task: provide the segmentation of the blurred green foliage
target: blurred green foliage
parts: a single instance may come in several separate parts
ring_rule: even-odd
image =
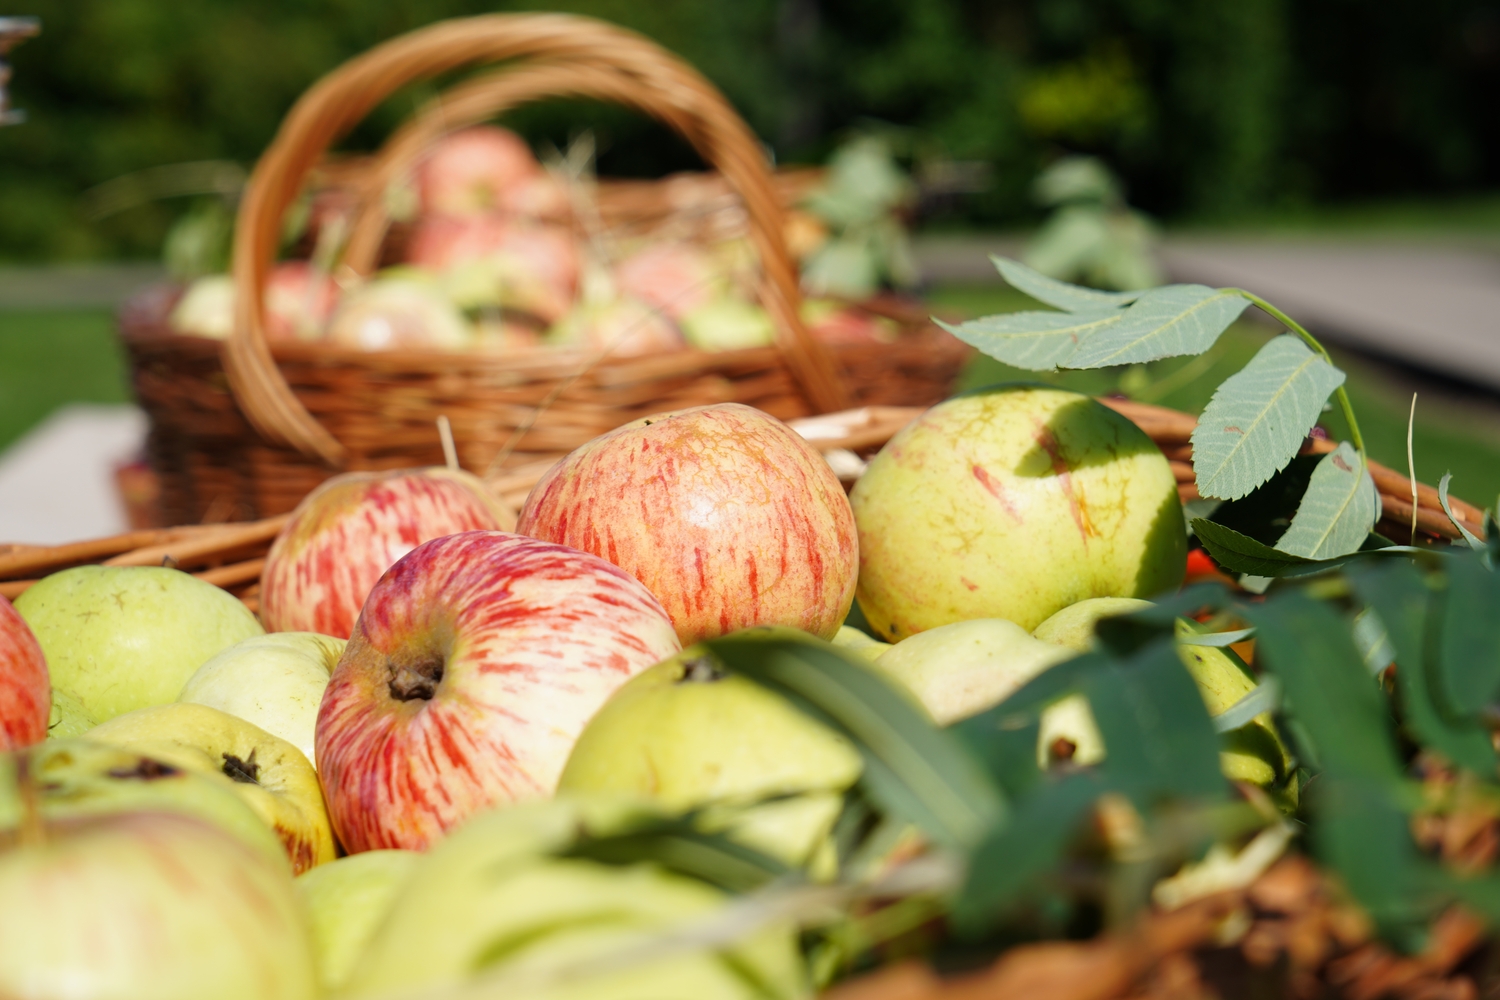
[[[1035,218],[1027,189],[1039,169],[1064,151],[1100,154],[1125,177],[1131,202],[1158,216],[1220,218],[1333,198],[1482,190],[1500,180],[1500,125],[1486,105],[1500,85],[1500,7],[1492,0],[1238,0],[566,0],[552,3],[482,0],[32,0],[16,12],[41,16],[45,33],[16,50],[14,92],[32,120],[0,133],[0,257],[29,260],[155,254],[180,202],[134,208],[97,224],[82,215],[79,196],[91,186],[148,166],[220,158],[252,163],[295,98],[322,73],[382,40],[440,18],[537,7],[585,12],[639,29],[696,64],[722,88],[783,161],[821,160],[848,128],[869,117],[911,128],[936,155],[991,164],[989,190],[948,207],[954,222],[991,225]],[[601,172],[638,177],[696,165],[689,147],[627,113],[562,103],[523,111],[511,119],[536,141],[562,143],[578,128],[592,127],[602,140]],[[429,89],[397,95],[351,138],[351,147],[369,147]]]

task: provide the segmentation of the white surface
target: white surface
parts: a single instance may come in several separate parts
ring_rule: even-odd
[[[113,480],[115,466],[136,458],[145,439],[147,424],[144,414],[133,406],[74,404],[59,409],[0,455],[0,543],[59,544],[122,532],[129,526]]]

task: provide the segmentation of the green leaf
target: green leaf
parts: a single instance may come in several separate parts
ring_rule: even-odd
[[[1142,807],[1150,807],[1163,797],[1195,798],[1221,795],[1226,787],[1218,760],[1219,740],[1200,691],[1178,655],[1173,640],[1161,640],[1125,661],[1110,661],[1082,676],[1082,689],[1088,700],[1107,751],[1103,767],[1114,785],[1128,791]]]
[[[1076,774],[1042,788],[1021,802],[1010,822],[990,833],[972,852],[968,877],[954,905],[953,920],[961,934],[973,935],[986,929],[1043,876],[1055,870],[1093,802],[1107,788],[1096,774]]]
[[[1451,701],[1436,683],[1439,662],[1425,639],[1444,609],[1415,567],[1405,560],[1387,562],[1377,567],[1365,567],[1349,574],[1357,593],[1379,619],[1396,654],[1396,678],[1405,722],[1419,741],[1443,754],[1456,764],[1479,774],[1492,774],[1495,768],[1495,753],[1487,730],[1473,717],[1454,712]],[[1465,661],[1465,669],[1455,674],[1451,661],[1444,656],[1440,665],[1448,671],[1449,685],[1456,681],[1462,686],[1472,675],[1472,661]],[[1500,680],[1493,670],[1497,657],[1492,626],[1488,652],[1490,691]]]
[[[1095,634],[1102,644],[1117,655],[1128,656],[1161,637],[1175,637],[1177,618],[1194,616],[1203,611],[1217,612],[1232,604],[1227,588],[1218,583],[1201,583],[1186,588],[1176,594],[1159,599],[1150,607],[1125,615],[1106,618],[1096,623]]]
[[[1438,489],[1440,504],[1445,514],[1457,529],[1471,549],[1483,551],[1485,547],[1483,541],[1476,536],[1453,514],[1448,497],[1448,486],[1452,476],[1451,471],[1445,473],[1440,482]]]
[[[1193,523],[1194,532],[1217,565],[1231,572],[1267,577],[1283,576],[1291,573],[1315,571],[1319,567],[1314,561],[1279,550],[1217,523],[1198,518]]]
[[[1041,302],[1069,312],[1089,312],[1126,305],[1141,297],[1142,291],[1106,292],[1059,281],[1042,274],[1019,262],[992,254],[990,259],[1000,273],[1010,285]]]
[[[1119,322],[1100,324],[1080,339],[1077,350],[1059,367],[1085,369],[1151,361],[1167,357],[1199,354],[1210,348],[1222,333],[1249,305],[1248,300],[1236,290],[1218,290],[1200,285],[1171,285],[1148,291],[1123,311]]]
[[[1275,546],[1279,551],[1314,560],[1325,560],[1353,553],[1363,545],[1380,514],[1379,494],[1358,452],[1345,441],[1321,460],[1314,471],[1307,491],[1289,528]]]
[[[1485,566],[1477,556],[1457,550],[1443,561],[1447,584],[1438,643],[1440,656],[1442,689],[1447,701],[1463,713],[1476,715],[1490,706],[1500,692],[1500,577]]]
[[[956,337],[996,360],[1027,370],[1048,371],[1061,367],[1073,355],[1081,341],[1103,328],[1120,323],[1124,314],[1122,310],[1112,309],[1107,311],[1080,313],[1030,311],[992,316],[953,325],[934,318],[934,322]]]
[[[1433,896],[1425,890],[1432,880],[1411,838],[1407,817],[1397,806],[1387,784],[1341,773],[1328,773],[1310,787],[1310,809],[1315,820],[1310,824],[1312,846],[1320,859],[1340,874],[1343,884],[1386,934],[1407,948],[1417,943],[1420,923],[1431,914]]]
[[[1212,717],[1213,723],[1216,731],[1222,733],[1230,732],[1248,724],[1261,713],[1278,711],[1281,703],[1281,691],[1280,684],[1275,677],[1268,677],[1237,701],[1222,712]]]
[[[960,849],[970,849],[1005,812],[1002,794],[980,765],[952,735],[938,728],[902,693],[862,661],[857,661],[826,642],[731,635],[704,643],[724,667],[786,697],[804,711],[849,738],[864,758],[863,784],[874,802],[914,823],[936,841]]]
[[[628,865],[647,862],[712,883],[732,892],[746,892],[789,874],[791,870],[785,864],[719,834],[702,832],[693,825],[693,816],[675,820],[666,820],[648,827],[608,836],[581,838],[558,856],[584,858],[611,865]]]
[[[1241,371],[1225,380],[1215,392],[1192,434],[1193,457],[1199,491],[1203,496],[1233,500],[1246,496],[1292,461],[1331,392],[1344,382],[1345,375],[1293,335],[1283,335],[1270,340]]]
[[[1244,602],[1236,611],[1257,626],[1257,665],[1269,669],[1281,681],[1285,703],[1311,742],[1314,755],[1328,771],[1382,782],[1399,783],[1401,776],[1386,700],[1366,668],[1351,635],[1349,623],[1330,606],[1294,589],[1277,595],[1262,604]]]
[[[1180,636],[1177,640],[1179,645],[1200,646],[1221,648],[1241,642],[1253,636],[1255,629],[1249,628],[1216,633],[1206,633]]]

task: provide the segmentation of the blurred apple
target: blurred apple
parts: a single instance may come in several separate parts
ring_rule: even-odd
[[[26,622],[5,597],[0,596],[0,752],[38,743],[48,735],[52,698],[47,666],[42,649]]]
[[[1175,479],[1166,459],[1145,432],[1109,408],[1077,392],[1015,384],[969,392],[935,406],[897,434],[872,461],[850,495],[859,528],[859,602],[875,631],[894,640],[945,624],[977,618],[1004,618],[1028,631],[1067,605],[1092,597],[1145,597],[1177,588],[1185,572],[1186,536]]]
[[[346,640],[310,632],[280,632],[243,640],[204,663],[186,683],[177,701],[203,705],[239,717],[296,746],[312,763],[317,712],[329,678],[346,644]]]
[[[551,793],[579,731],[607,697],[630,677],[680,649],[667,614],[646,589],[622,570],[588,553],[505,532],[473,531],[425,542],[397,562],[372,589],[322,701],[316,735],[317,763],[340,842],[352,853],[382,847],[425,848],[473,813],[489,806]]]
[[[739,298],[724,296],[698,306],[684,313],[679,320],[685,338],[690,345],[702,350],[716,352],[770,346],[775,342],[775,326],[769,314],[759,305]]]
[[[720,404],[654,415],[628,423],[578,448],[549,470],[528,495],[517,524],[519,532],[596,553],[634,575],[664,604],[684,644],[761,624],[786,625],[831,639],[850,610],[857,568],[857,547],[849,503],[837,479],[819,453],[783,423],[763,412],[738,404]]]
[[[401,277],[397,278],[379,278],[345,293],[331,319],[325,339],[338,346],[368,351],[403,350],[460,350],[471,346],[475,335],[466,320],[437,284]]]
[[[515,514],[471,474],[441,468],[343,473],[324,482],[300,502],[272,545],[261,578],[261,615],[271,632],[304,631],[347,639],[370,589],[390,566],[425,540],[465,531],[514,528]]]
[[[547,333],[549,342],[620,357],[641,355],[679,349],[682,345],[682,337],[666,316],[645,303],[629,298],[615,298],[610,300],[578,303]]]
[[[693,646],[633,678],[611,697],[582,731],[559,781],[559,793],[632,795],[655,799],[671,811],[710,808],[709,822],[726,827],[735,839],[795,866],[815,865],[819,874],[831,875],[834,862],[828,835],[842,807],[843,793],[858,780],[862,770],[861,756],[846,740],[776,694],[748,679],[727,674],[705,646]],[[815,641],[807,634],[784,628],[763,628],[739,634]]]
[[[339,288],[329,275],[305,261],[286,261],[275,266],[269,276],[265,293],[265,312],[266,338],[273,342],[304,342],[318,340],[338,302]]]
[[[626,257],[614,269],[615,283],[624,295],[637,299],[675,320],[719,297],[725,292],[725,279],[712,256],[696,245],[682,242],[654,241]]]
[[[519,224],[497,215],[477,216],[428,216],[417,223],[407,249],[408,263],[433,275],[438,285],[457,307],[471,309],[489,306],[529,312],[551,323],[565,314],[577,292],[581,265],[578,248],[568,231],[560,227]]]
[[[289,873],[292,869],[280,841],[255,811],[232,790],[210,777],[114,746],[82,739],[54,739],[27,751],[28,773],[35,783],[36,807],[47,821],[128,812],[178,812],[204,820],[227,832]],[[20,753],[0,756],[0,832],[20,827],[24,810],[17,768]]]
[[[405,850],[375,850],[340,858],[307,871],[296,878],[295,885],[310,918],[313,942],[321,986],[330,994],[340,991],[352,974],[364,949],[390,910],[395,897],[406,881],[420,854]]]
[[[286,871],[207,823],[176,813],[123,813],[49,822],[34,818],[10,834],[0,833],[0,897],[20,904],[0,907],[0,995],[32,998],[118,998],[122,1000],[311,1000],[319,994],[304,917]]]
[[[27,622],[46,656],[53,686],[75,696],[88,716],[101,722],[133,709],[173,702],[189,677],[205,661],[236,642],[265,632],[258,621],[237,598],[184,572],[163,567],[123,567],[83,566],[52,574],[22,593],[14,607]]]
[[[1102,619],[1124,615],[1153,606],[1150,601],[1133,598],[1102,597],[1088,599],[1069,605],[1049,617],[1033,630],[1034,637],[1043,641],[1066,647],[1080,653],[1090,651],[1094,645],[1095,626]]]
[[[567,798],[496,811],[476,818],[418,862],[350,977],[344,996],[364,997],[488,984],[487,995],[566,1000],[786,1000],[808,994],[793,927],[778,923],[728,944],[650,955],[650,944],[717,917],[730,898],[715,887],[648,862],[618,865],[560,856],[592,822],[587,808]]]
[[[892,321],[836,300],[822,299],[809,299],[803,303],[801,315],[809,330],[818,339],[831,344],[874,344],[893,343],[898,337],[899,331]]]
[[[486,124],[450,133],[434,143],[417,170],[417,183],[421,208],[424,212],[458,215],[490,212],[500,205],[506,192],[519,186],[541,174],[541,168],[526,142],[512,131]]]
[[[87,733],[88,740],[120,747],[183,769],[211,776],[240,796],[278,836],[296,873],[334,859],[336,850],[318,779],[308,759],[294,746],[244,720],[204,705],[178,703],[136,710],[104,723]]]
[[[229,275],[215,274],[198,278],[190,284],[173,306],[168,318],[168,324],[174,332],[182,335],[227,340],[232,333],[235,295],[233,280]]]

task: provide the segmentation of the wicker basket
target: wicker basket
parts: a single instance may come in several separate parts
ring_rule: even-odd
[[[634,33],[588,19],[563,15],[492,15],[441,23],[390,41],[340,67],[311,88],[293,108],[250,179],[237,219],[233,271],[237,294],[235,332],[226,345],[174,335],[156,326],[122,326],[138,399],[152,420],[147,455],[160,478],[163,520],[170,524],[249,520],[288,512],[312,487],[336,471],[436,464],[442,456],[435,420],[450,418],[461,465],[489,477],[506,476],[544,465],[604,431],[651,411],[728,401],[744,402],[786,419],[859,405],[928,405],[944,397],[969,349],[930,324],[896,311],[910,331],[889,346],[826,346],[811,337],[801,321],[797,272],[784,244],[782,200],[758,142],[723,97],[694,70]],[[558,95],[595,97],[627,104],[664,121],[690,142],[719,177],[689,183],[721,193],[744,220],[761,264],[760,298],[778,330],[775,347],[714,353],[687,350],[627,359],[554,351],[499,355],[422,352],[361,352],[320,345],[267,345],[262,297],[286,211],[332,143],[382,100],[406,84],[476,64],[505,61],[504,69],[470,80],[396,136],[366,172],[345,265],[356,276],[375,268],[388,224],[381,206],[385,186],[435,135],[529,100]],[[648,199],[638,187],[613,191],[670,218],[686,183],[680,178],[661,184]]]

